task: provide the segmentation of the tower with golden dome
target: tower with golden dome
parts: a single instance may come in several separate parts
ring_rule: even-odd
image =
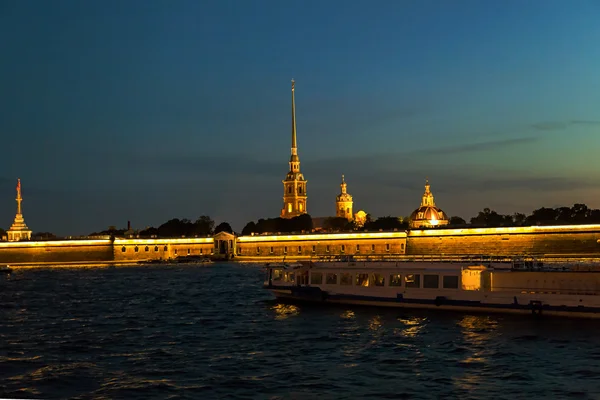
[[[19,178],[18,180],[16,189],[17,195],[16,199],[17,203],[17,212],[13,224],[7,232],[8,241],[13,241],[30,240],[32,232],[25,223],[24,218],[22,213],[22,209],[21,202],[22,204],[21,183]]]
[[[341,189],[341,193],[336,197],[336,217],[346,218],[349,221],[351,221],[353,217],[352,211],[353,209],[353,199],[351,195],[347,193],[347,185],[345,181],[344,175],[342,175],[342,180],[340,185]]]
[[[298,155],[297,146],[295,111],[295,82],[292,78],[291,92],[292,96],[292,136],[291,155],[289,165],[289,171],[283,181],[284,190],[283,205],[280,216],[283,218],[291,218],[307,213],[307,199],[306,186],[307,182],[300,170],[300,163]]]
[[[449,222],[445,213],[440,208],[436,207],[433,194],[431,192],[428,180],[426,178],[425,190],[420,207],[413,212],[410,217],[410,228],[429,228],[447,225]]]

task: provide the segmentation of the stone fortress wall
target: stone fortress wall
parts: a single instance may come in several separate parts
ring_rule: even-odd
[[[88,261],[105,262],[113,261],[113,245],[110,239],[100,240],[72,240],[38,241],[6,242],[0,242],[0,264],[28,264],[51,263],[68,263]]]
[[[358,232],[352,233],[261,235],[236,237],[222,232],[214,237],[201,238],[151,239],[124,239],[74,240],[7,242],[0,242],[0,264],[13,264],[115,262],[130,262],[150,260],[166,260],[188,255],[213,257],[229,255],[235,261],[246,261],[250,262],[306,260],[322,257],[350,255],[361,257],[382,258],[408,258],[424,256],[518,256],[600,258],[600,225],[578,225],[574,226],[547,226],[496,228],[428,229],[393,232]]]

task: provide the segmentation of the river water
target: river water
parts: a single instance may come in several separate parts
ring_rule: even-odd
[[[229,264],[100,268],[63,268],[18,270],[9,276],[0,276],[0,398],[197,399],[470,399],[600,398],[600,322],[511,316],[340,306],[296,306],[280,304],[261,288],[263,273],[259,267]]]

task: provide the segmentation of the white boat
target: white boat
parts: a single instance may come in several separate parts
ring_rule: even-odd
[[[278,298],[299,301],[396,307],[440,309],[470,311],[536,314],[600,318],[600,266],[556,265],[544,265],[534,260],[526,261],[514,259],[507,262],[495,262],[391,261],[301,262],[293,265],[267,264],[264,287]]]

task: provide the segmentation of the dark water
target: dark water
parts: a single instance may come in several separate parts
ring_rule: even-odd
[[[197,399],[227,398],[286,399],[471,399],[600,398],[600,323],[594,321],[543,319],[515,316],[493,316],[351,307],[289,306],[272,301],[269,293],[261,289],[262,271],[256,267],[229,265],[209,266],[22,270],[0,280],[0,397],[20,398]]]

